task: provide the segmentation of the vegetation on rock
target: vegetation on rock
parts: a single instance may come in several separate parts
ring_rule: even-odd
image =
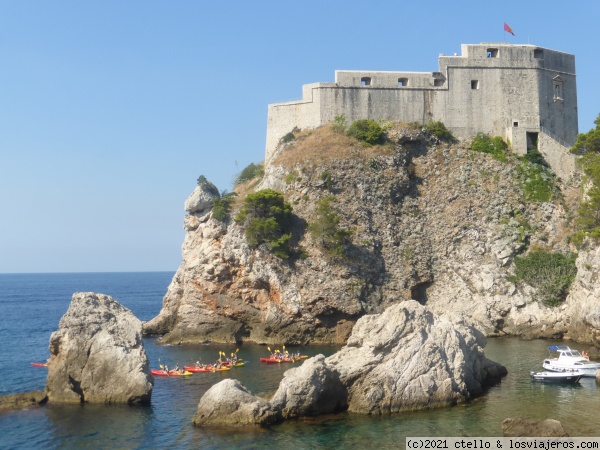
[[[343,255],[344,247],[348,242],[349,237],[353,234],[350,230],[343,229],[339,227],[340,220],[339,213],[333,206],[335,199],[332,195],[327,195],[318,200],[313,222],[309,224],[308,229],[312,237],[315,241],[325,252],[330,257],[339,257]]]
[[[258,177],[262,177],[264,174],[264,169],[262,163],[255,164],[251,162],[248,166],[243,169],[233,182],[234,187]]]
[[[273,254],[283,259],[289,259],[291,251],[289,242],[292,236],[290,231],[292,206],[285,201],[281,193],[271,189],[265,189],[248,195],[244,200],[243,205],[235,220],[246,227],[245,232],[248,243],[251,247],[257,247],[264,242]]]
[[[347,133],[350,136],[355,138],[365,145],[368,146],[382,144],[385,140],[385,132],[378,123],[372,120],[365,120],[359,120],[355,122],[348,128]]]
[[[575,263],[577,255],[572,253],[565,254],[559,253],[554,253],[540,249],[532,251],[524,256],[515,258],[515,276],[511,279],[517,283],[524,282],[536,288],[538,300],[549,306],[556,306],[562,303],[567,297],[569,288],[575,278],[577,271]]]
[[[473,140],[471,144],[471,150],[489,154],[495,159],[501,162],[507,162],[507,145],[500,136],[489,137],[489,135],[482,133],[478,133]]]
[[[227,220],[229,216],[231,210],[232,204],[237,194],[233,192],[224,191],[219,198],[214,198],[212,205],[212,217],[217,220],[223,222]]]
[[[577,212],[577,218],[576,223],[577,233],[572,237],[571,241],[577,246],[582,244],[584,237],[588,236],[595,240],[600,240],[600,114],[595,121],[597,127],[584,134],[579,134],[575,145],[570,151],[575,154],[581,155],[578,161],[584,175],[583,186],[587,186],[583,200]]]
[[[200,175],[197,180],[197,185],[201,187],[206,191],[213,195],[219,196],[219,190],[214,184],[207,180],[207,179],[204,175]]]
[[[558,193],[558,189],[555,177],[549,168],[545,167],[544,165],[532,163],[523,158],[520,165],[517,166],[518,179],[520,188],[523,190],[524,197],[531,202],[546,202],[551,200],[554,195]]]
[[[425,127],[427,130],[440,140],[450,142],[455,142],[455,138],[451,131],[449,131],[443,123],[439,121],[433,121],[426,124]]]

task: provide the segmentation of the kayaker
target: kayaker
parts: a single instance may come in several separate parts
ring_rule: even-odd
[[[195,363],[195,367],[200,368],[202,367],[199,360],[198,359]]]

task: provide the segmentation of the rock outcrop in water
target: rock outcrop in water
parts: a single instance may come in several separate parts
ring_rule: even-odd
[[[437,317],[415,301],[405,301],[389,307],[382,314],[363,316],[356,324],[346,346],[330,357],[317,356],[305,361],[302,366],[288,370],[269,404],[283,419],[330,413],[346,409],[358,413],[378,415],[447,406],[467,401],[483,393],[485,388],[496,383],[507,373],[504,367],[486,358],[482,350],[485,338],[465,327],[457,326]],[[211,389],[211,395],[202,397],[200,405],[220,405],[228,403],[227,390],[215,387],[226,384],[222,382]],[[257,423],[253,418],[254,410],[248,414],[238,407],[233,423]],[[248,418],[240,420],[240,415]],[[244,403],[253,403],[251,399]]]
[[[48,374],[46,386],[49,401],[71,403],[87,402],[94,403],[150,403],[153,384],[153,378],[150,372],[149,362],[144,349],[141,332],[142,324],[133,314],[110,296],[88,292],[89,293],[74,293],[68,310],[60,320],[59,329],[51,335],[49,348],[51,356],[48,365]]]
[[[0,412],[10,410],[37,407],[43,404],[47,401],[47,396],[45,392],[41,391],[33,391],[27,392],[0,396]]]
[[[592,246],[581,250],[577,265],[578,274],[569,297],[560,307],[549,307],[536,299],[536,288],[512,282],[515,257],[534,245],[552,251],[569,251],[570,217],[578,201],[578,186],[560,184],[562,199],[540,203],[527,200],[523,192],[521,170],[516,157],[500,163],[489,155],[469,150],[469,142],[444,143],[420,129],[397,127],[388,131],[389,145],[368,148],[326,126],[299,134],[296,140],[281,146],[267,166],[263,180],[237,188],[240,197],[227,221],[214,220],[209,201],[215,194],[198,187],[186,203],[183,260],[164,298],[162,312],[144,326],[147,334],[162,335],[162,343],[252,341],[262,343],[345,343],[356,320],[366,314],[379,313],[401,298],[412,298],[453,322],[473,325],[488,336],[511,335],[533,338],[565,338],[598,343],[600,338],[599,289],[593,281],[599,276],[600,251]],[[265,188],[279,190],[294,209],[294,238],[304,251],[302,257],[290,263],[273,256],[264,245],[250,249],[242,227],[233,220],[245,193]],[[318,200],[331,196],[333,209],[339,214],[339,227],[352,231],[351,243],[346,246],[343,261],[331,260],[306,230],[306,224],[314,223]]]
[[[569,436],[564,429],[560,421],[553,419],[546,419],[541,421],[519,418],[507,418],[501,424],[504,437],[567,437]]]
[[[203,395],[193,419],[193,424],[197,426],[216,425],[244,426],[251,425],[267,426],[279,421],[279,413],[265,400],[253,395],[235,379],[226,379],[214,385]]]

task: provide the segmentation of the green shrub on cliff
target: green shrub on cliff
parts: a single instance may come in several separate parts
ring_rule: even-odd
[[[531,252],[524,256],[515,258],[515,274],[512,280],[518,283],[524,282],[537,289],[537,299],[545,304],[549,306],[556,306],[562,303],[566,299],[570,287],[577,273],[575,262],[577,255],[572,253],[565,255],[558,253],[554,253],[539,249]]]
[[[500,136],[491,137],[483,133],[478,133],[474,138],[471,144],[471,150],[489,154],[495,159],[501,162],[507,162],[507,145]]]
[[[521,161],[517,168],[519,186],[523,191],[524,196],[528,201],[535,202],[545,202],[549,201],[558,193],[558,189],[554,175],[548,168],[540,164],[535,164],[531,163],[522,157]]]
[[[378,123],[372,120],[359,120],[351,124],[347,132],[348,135],[355,138],[365,145],[369,146],[384,143],[385,139],[385,133]]]
[[[229,216],[232,204],[237,194],[233,192],[224,191],[219,198],[214,198],[212,205],[212,217],[219,221],[226,221]]]
[[[442,141],[453,142],[456,140],[454,136],[451,131],[449,131],[441,121],[433,121],[426,124],[425,128],[436,137]]]
[[[586,236],[596,240],[600,240],[600,115],[595,119],[596,128],[591,130],[587,133],[578,135],[576,143],[571,150],[572,153],[582,155],[577,161],[581,168],[584,174],[582,186],[587,187],[584,198],[577,212],[576,227],[577,233],[571,237],[571,242],[578,247],[582,244],[583,240]]]
[[[600,114],[593,123],[597,126],[592,129],[587,133],[580,133],[577,137],[575,145],[571,148],[570,152],[574,154],[580,155],[584,155],[590,153],[600,153]]]
[[[264,169],[262,163],[255,164],[251,162],[248,166],[243,169],[235,179],[233,183],[234,187],[245,182],[264,175]]]
[[[350,230],[343,229],[339,227],[340,218],[338,213],[333,206],[335,198],[329,195],[319,199],[313,222],[308,225],[308,229],[312,237],[315,241],[325,252],[329,257],[338,257],[342,256],[344,248],[352,234]]]
[[[283,259],[288,259],[291,254],[289,242],[292,236],[290,231],[292,206],[285,202],[281,193],[270,189],[266,189],[248,195],[244,200],[242,208],[234,220],[246,226],[245,233],[250,247],[256,247],[264,243],[273,254]]]

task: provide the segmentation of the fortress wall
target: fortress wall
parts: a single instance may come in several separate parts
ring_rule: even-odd
[[[397,72],[375,71],[336,71],[335,74],[336,85],[342,87],[361,87],[363,79],[368,78],[371,85],[363,87],[400,89],[405,88],[435,88],[434,80],[439,80],[441,88],[445,80],[442,74],[435,72]]]
[[[539,149],[547,163],[551,166],[555,173],[561,178],[566,181],[571,180],[576,172],[576,156],[570,153],[569,152],[569,148],[565,147],[551,137],[543,133],[540,133],[539,140]]]
[[[335,116],[343,114],[349,124],[361,119],[385,120],[413,122],[422,122],[425,111],[425,103],[423,99],[423,90],[417,89],[388,89],[366,88],[327,88],[320,91],[323,106],[321,110],[321,123],[328,123],[334,120]]]
[[[320,92],[320,86],[332,85],[332,83],[314,83],[303,86],[303,99],[298,101],[293,101],[268,105],[267,132],[266,143],[265,164],[272,158],[281,138],[296,127],[301,128],[312,128],[322,125],[320,111],[321,107]]]

